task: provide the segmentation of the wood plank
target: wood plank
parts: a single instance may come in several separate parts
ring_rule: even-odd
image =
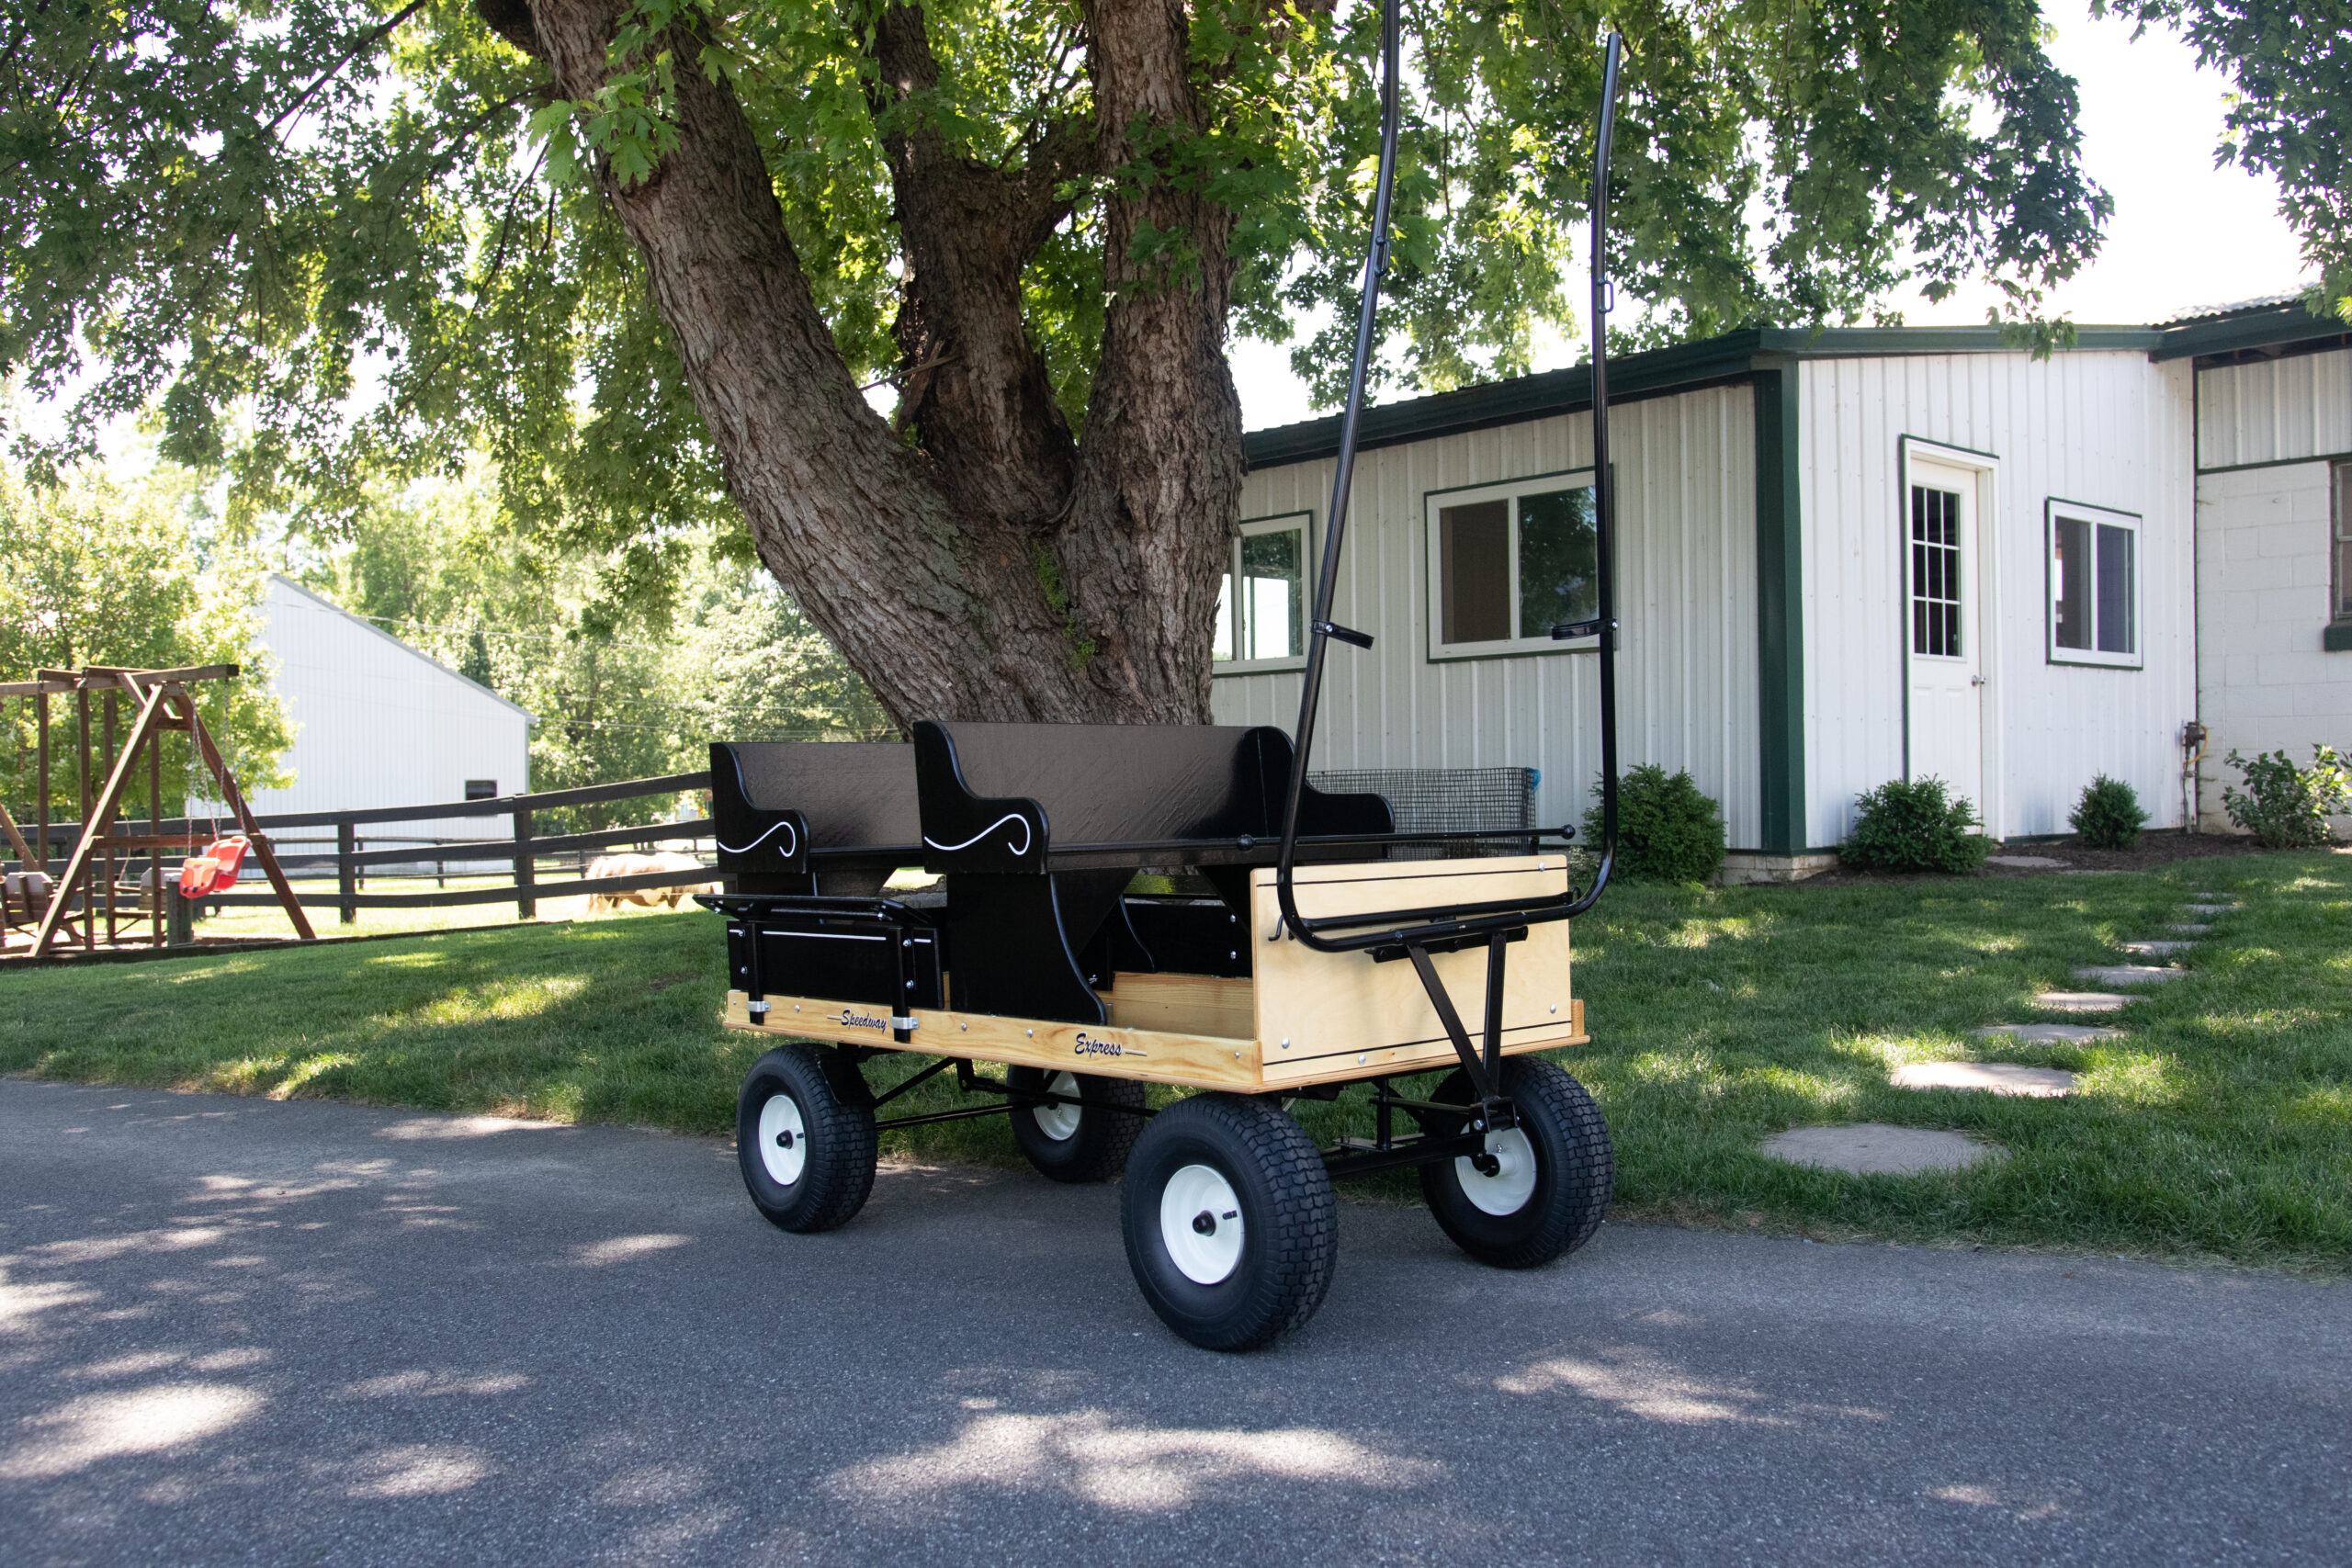
[[[1272,869],[1252,874],[1256,1020],[1269,1085],[1313,1082],[1360,1075],[1389,1063],[1396,1070],[1453,1059],[1453,1049],[1413,967],[1405,962],[1376,963],[1368,953],[1319,953],[1285,933],[1275,942],[1261,938],[1280,923]],[[1562,857],[1555,855],[1300,868],[1296,879],[1297,904],[1304,916],[1363,913],[1445,900],[1539,899],[1566,891],[1566,869]],[[1575,1043],[1582,1033],[1570,989],[1570,935],[1566,920],[1531,926],[1527,939],[1508,944],[1504,1004],[1505,1049],[1513,1053]],[[1487,955],[1483,947],[1434,955],[1432,963],[1476,1043],[1482,1037]]]
[[[887,1027],[844,1020],[878,1020],[888,1010],[877,1004],[770,996],[769,1023],[755,1027],[749,1021],[744,992],[730,989],[723,1020],[727,1028],[785,1038],[820,1040],[1170,1084],[1250,1091],[1260,1088],[1258,1052],[1254,1042],[1172,1032],[964,1014],[945,1010],[917,1010],[910,1015],[919,1021],[912,1041],[901,1046],[891,1039]]]
[[[1254,1039],[1254,986],[1249,977],[1116,972],[1113,987],[1102,994],[1114,1024],[1125,1028],[1143,1028],[1239,1039]]]
[[[1282,1089],[1354,1080],[1379,1073],[1410,1074],[1451,1067],[1460,1060],[1449,1042],[1439,1040],[1408,1046],[1368,1047],[1363,1051],[1305,1060],[1285,1059],[1293,1054],[1273,1051],[1261,1074],[1264,1088]],[[1583,1029],[1583,1002],[1572,999],[1565,1012],[1566,1023],[1555,1028],[1538,1027],[1507,1033],[1503,1050],[1505,1056],[1590,1043]]]

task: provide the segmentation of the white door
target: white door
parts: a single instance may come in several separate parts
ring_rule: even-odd
[[[1983,695],[1977,501],[1976,473],[1916,458],[1908,465],[1905,527],[1908,660],[1908,774],[1914,780],[1934,775],[1983,812]]]

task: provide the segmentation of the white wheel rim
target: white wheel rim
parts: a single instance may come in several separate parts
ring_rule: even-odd
[[[1056,1141],[1066,1141],[1077,1134],[1081,1120],[1081,1108],[1076,1105],[1047,1102],[1034,1106],[1032,1113],[1036,1126],[1047,1137]],[[1075,1075],[1066,1071],[1054,1075],[1044,1087],[1050,1092],[1076,1097],[1080,1091]]]
[[[807,1162],[807,1135],[804,1117],[796,1101],[788,1094],[779,1093],[770,1097],[761,1110],[758,1127],[759,1152],[767,1175],[781,1186],[791,1186],[800,1179]]]
[[[1228,1278],[1239,1265],[1246,1235],[1236,1193],[1225,1176],[1212,1167],[1194,1163],[1176,1170],[1164,1187],[1159,1207],[1163,1240],[1173,1263],[1186,1278],[1198,1284],[1214,1285]]]
[[[1480,1170],[1470,1156],[1458,1156],[1454,1163],[1458,1181],[1472,1205],[1489,1215],[1505,1216],[1519,1213],[1532,1200],[1536,1183],[1536,1160],[1532,1144],[1523,1131],[1517,1128],[1486,1134],[1485,1152],[1496,1161],[1497,1168],[1491,1176]]]

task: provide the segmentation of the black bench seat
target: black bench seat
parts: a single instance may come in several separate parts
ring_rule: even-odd
[[[1105,1021],[1099,992],[1120,969],[1248,975],[1249,945],[1239,939],[1251,867],[1274,864],[1294,753],[1287,734],[1269,727],[1014,724],[919,722],[912,734],[926,867],[946,875],[953,1006],[965,1010],[1083,1022]],[[1385,834],[1394,818],[1381,796],[1328,795],[1308,787],[1301,804],[1301,834]],[[1122,897],[1138,871],[1193,867],[1216,888],[1223,905]],[[1378,846],[1321,847],[1302,859],[1378,859]]]
[[[1247,976],[1251,955],[1242,934],[1251,868],[1274,863],[1294,752],[1284,732],[1266,727],[924,723],[916,724],[911,743],[715,743],[712,748],[713,813],[727,894],[704,900],[729,917],[730,976],[745,992],[888,1004],[893,1014],[923,1006],[1082,1023],[1106,1021],[1100,995],[1122,970]],[[1301,834],[1376,836],[1392,831],[1393,815],[1378,795],[1330,795],[1307,787],[1301,805]],[[1218,899],[1125,897],[1138,871],[1192,867],[1216,889]],[[885,897],[892,872],[916,863],[942,875],[944,895]],[[1378,859],[1378,844],[1311,846],[1301,859]]]

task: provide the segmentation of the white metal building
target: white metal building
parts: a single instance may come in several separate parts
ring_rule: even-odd
[[[526,710],[283,576],[272,575],[266,585],[259,642],[276,660],[273,686],[288,704],[296,740],[284,761],[294,780],[290,787],[252,791],[253,809],[263,815],[432,804],[527,792],[530,716]],[[508,830],[504,817],[471,817],[385,825],[364,832],[372,844],[401,838],[489,838]],[[192,803],[190,814],[200,817],[219,807]]]
[[[1687,769],[1723,805],[1739,867],[1784,874],[1821,863],[1849,829],[1855,795],[1894,777],[1939,775],[1976,803],[1996,837],[2060,834],[2081,787],[2101,771],[2132,783],[2159,827],[2182,823],[2182,726],[2227,695],[2199,677],[2199,399],[2216,355],[2297,347],[2341,332],[2293,308],[2273,307],[2156,328],[2084,328],[2075,347],[2038,362],[1988,329],[1751,330],[1612,362],[1612,433],[1619,492],[1620,725],[1624,761]],[[1589,370],[1572,368],[1368,411],[1336,618],[1379,639],[1369,653],[1335,644],[1315,767],[1535,766],[1543,820],[1575,820],[1598,770],[1594,643],[1552,643],[1547,626],[1592,614]],[[1214,705],[1220,722],[1293,723],[1298,690],[1304,598],[1330,483],[1336,419],[1256,433],[1219,645]]]

